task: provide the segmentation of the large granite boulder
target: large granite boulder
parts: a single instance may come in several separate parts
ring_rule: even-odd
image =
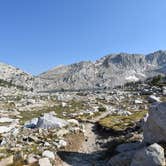
[[[44,115],[37,118],[35,118],[25,123],[24,127],[33,129],[34,128],[52,129],[57,128],[62,128],[68,125],[69,123],[70,122],[66,121],[63,119],[58,118],[51,113],[45,113]]]
[[[149,115],[147,121],[144,126],[143,132],[144,140],[145,143],[151,143],[149,144],[161,142],[166,142],[166,103],[164,102],[162,103],[158,103],[154,105],[152,105],[149,111]]]
[[[132,166],[165,166],[165,163],[164,150],[161,146],[155,143],[156,144],[153,144],[149,146],[137,151],[133,158],[131,165]]]
[[[38,118],[38,121],[36,127],[39,128],[47,129],[54,128],[62,128],[68,125],[69,123],[66,121],[62,119],[56,117],[49,113],[45,113],[44,115]]]

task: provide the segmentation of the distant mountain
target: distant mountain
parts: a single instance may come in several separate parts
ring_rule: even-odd
[[[17,68],[10,65],[4,63],[0,63],[0,79],[3,84],[5,84],[5,83],[11,86],[20,87],[22,87],[24,89],[31,90],[33,87],[34,81],[34,77],[32,75],[28,74],[21,70]]]
[[[133,54],[122,53],[116,54],[112,54],[104,57],[100,59],[95,62],[81,62],[73,64],[66,66],[60,66],[45,72],[39,75],[38,78],[42,80],[42,83],[40,85],[41,88],[49,90],[58,89],[79,89],[96,88],[109,87],[113,87],[117,85],[122,85],[127,82],[142,80],[149,77],[160,74],[166,74],[166,51],[158,51],[147,55]]]
[[[147,55],[133,54],[121,53],[108,55],[94,62],[87,61],[80,62],[65,66],[61,65],[56,67],[37,76],[36,77],[26,73],[23,71],[15,67],[2,63],[0,63],[0,80],[6,81],[12,85],[15,85],[24,87],[27,89],[34,89],[38,91],[52,90],[69,89],[81,89],[98,88],[113,87],[117,85],[122,85],[127,82],[142,80],[159,74],[166,74],[166,51],[158,51]],[[3,84],[6,83],[2,81]]]

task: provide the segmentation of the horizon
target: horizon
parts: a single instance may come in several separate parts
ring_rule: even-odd
[[[119,0],[104,0],[104,2],[100,0],[83,1],[71,0],[70,2],[66,0],[59,1],[55,0],[44,1],[44,0],[29,1],[15,0],[14,2],[11,0],[0,2],[0,16],[1,20],[0,35],[1,35],[0,42],[0,61],[19,68],[28,73],[33,75],[37,75],[61,64],[66,65],[83,61],[95,61],[104,56],[114,53],[119,53],[123,52],[130,53],[147,54],[155,52],[159,50],[165,50],[165,41],[166,37],[164,36],[166,23],[165,21],[166,11],[166,2],[162,0],[157,1],[153,0],[141,1],[133,0],[127,0],[123,2]]]
[[[19,68],[19,67],[12,64],[8,64],[10,63],[0,61],[0,63],[2,63],[13,66],[13,67],[18,68],[24,72],[34,76],[37,76],[48,71],[53,69],[57,67],[64,66],[72,65],[73,64],[83,62],[96,62],[96,61],[101,59],[102,58],[108,56],[116,54],[114,55],[116,55],[125,53],[123,54],[130,54],[141,55],[146,56],[153,53],[161,51],[166,51],[166,50],[157,50],[146,54],[140,53],[132,53],[122,52],[116,53],[112,53],[99,57],[99,59],[96,59],[92,61],[90,60],[84,60],[78,61],[68,64],[59,64],[55,66],[51,67],[47,70],[43,70],[41,73],[35,74],[29,72],[24,70],[23,68]]]

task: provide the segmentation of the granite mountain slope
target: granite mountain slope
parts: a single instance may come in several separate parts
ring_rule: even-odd
[[[28,90],[32,90],[32,89],[34,86],[34,77],[32,75],[28,74],[25,72],[21,70],[20,69],[10,65],[4,63],[0,63],[0,79],[2,83],[4,80],[4,84],[6,82],[8,84],[9,88],[10,86],[21,87],[24,89]]]
[[[108,55],[94,62],[88,61],[84,61],[65,66],[61,65],[56,67],[37,76],[33,76],[28,74],[21,70],[8,64],[0,63],[0,80],[4,80],[18,86],[22,86],[29,90],[34,89],[40,91],[50,90],[73,89],[89,89],[98,88],[113,87],[117,85],[122,85],[127,82],[142,80],[155,75],[162,74],[166,74],[166,51],[159,51],[146,55],[121,53]]]
[[[66,66],[60,66],[43,73],[38,76],[42,81],[43,85],[41,86],[44,90],[47,86],[47,90],[60,89],[82,89],[112,87],[118,85],[122,85],[127,82],[136,81],[140,80],[160,74],[165,74],[166,70],[166,51],[158,51],[147,55],[133,54],[122,53],[116,54],[112,54],[104,57],[94,62],[81,62]]]

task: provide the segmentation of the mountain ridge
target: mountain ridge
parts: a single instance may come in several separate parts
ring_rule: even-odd
[[[92,88],[107,87],[113,87],[117,85],[122,85],[129,81],[136,81],[153,76],[160,74],[165,74],[166,58],[166,51],[158,51],[146,55],[140,54],[130,54],[126,53],[110,54],[99,59],[93,62],[89,61],[83,61],[69,65],[64,66],[59,69],[49,70],[43,74],[41,74],[37,77],[48,80],[51,80],[48,86],[49,89],[53,89],[57,88],[60,89],[62,88],[67,89],[71,88],[72,89]]]
[[[146,55],[140,54],[130,54],[126,53],[110,54],[103,57],[95,61],[83,61],[75,63],[68,65],[60,65],[55,67],[36,76],[27,73],[18,68],[4,63],[0,63],[0,78],[19,86],[23,86],[29,89],[34,89],[38,91],[50,90],[59,89],[76,89],[103,88],[111,88],[118,85],[122,85],[127,82],[142,80],[146,78],[154,76],[160,74],[166,74],[166,51],[160,50]]]

